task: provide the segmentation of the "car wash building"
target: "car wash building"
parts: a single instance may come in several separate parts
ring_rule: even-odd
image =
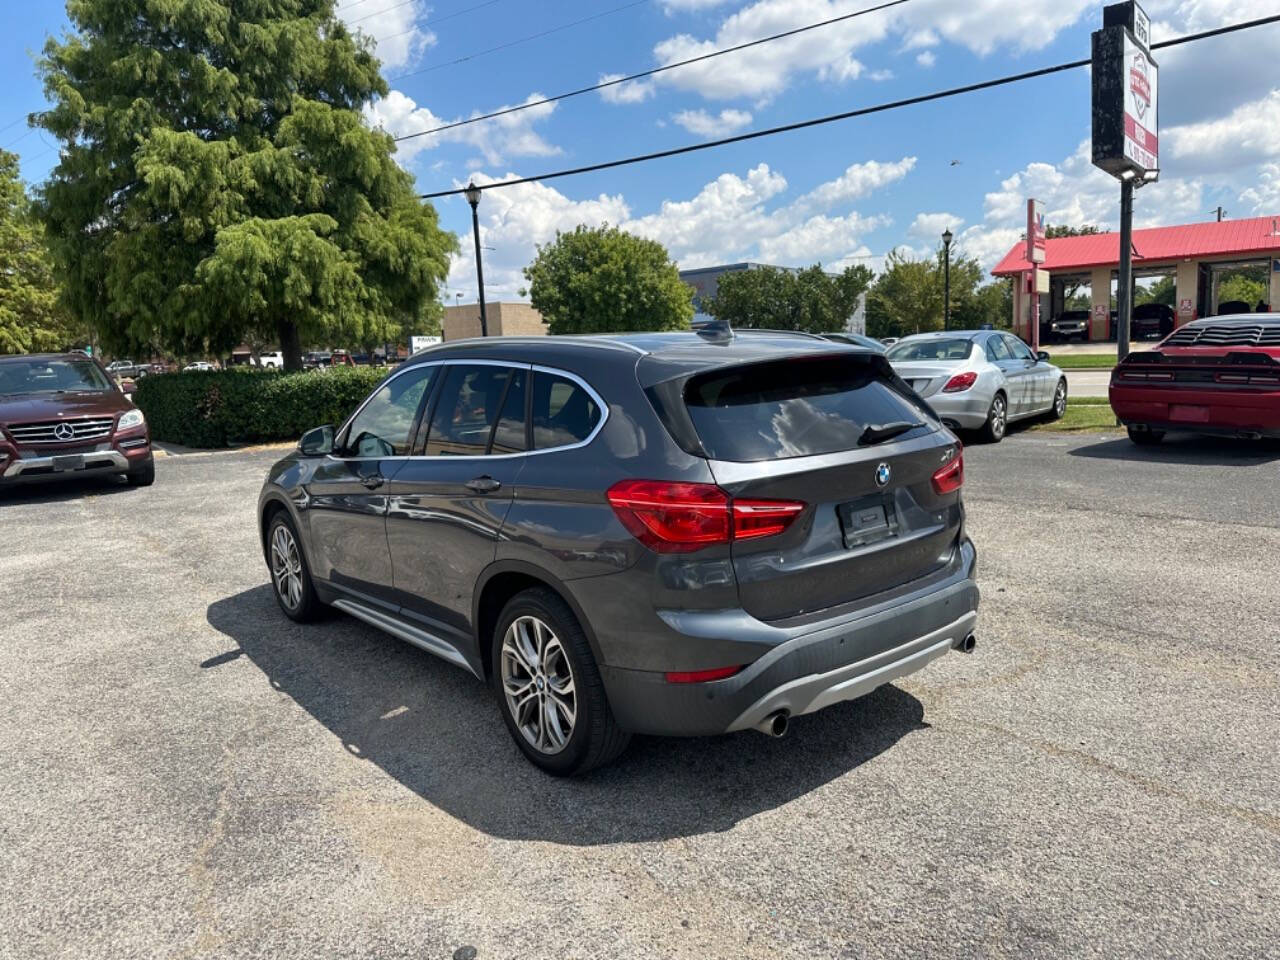
[[[1214,316],[1220,312],[1219,288],[1223,278],[1245,269],[1266,277],[1264,309],[1280,308],[1280,215],[1134,230],[1131,238],[1134,284],[1168,275],[1175,279],[1175,323],[1179,326],[1199,317]],[[1045,239],[1044,262],[1039,264],[1038,293],[1031,291],[1032,265],[1028,260],[1026,242],[1017,243],[992,271],[994,275],[1014,280],[1013,323],[1015,333],[1029,341],[1033,298],[1039,296],[1041,331],[1068,309],[1079,309],[1085,301],[1090,307],[1089,340],[1114,339],[1113,320],[1120,249],[1117,232]],[[1260,304],[1249,303],[1248,310],[1256,310]]]

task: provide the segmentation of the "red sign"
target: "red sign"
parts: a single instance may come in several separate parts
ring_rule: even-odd
[[[1026,256],[1028,261],[1034,264],[1044,263],[1045,259],[1046,233],[1045,217],[1039,201],[1030,198],[1027,203],[1027,228],[1026,232],[1027,252]]]

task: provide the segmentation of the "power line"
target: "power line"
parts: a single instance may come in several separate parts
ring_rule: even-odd
[[[1007,76],[796,122],[723,138],[549,173],[479,185],[479,189],[486,190],[571,176],[685,154],[892,110],[1002,86],[1087,66],[1091,63],[1089,57]],[[1151,49],[1161,49],[1262,26],[1280,21],[1278,14],[1153,44]],[[463,194],[465,187],[418,195],[421,200]]]
[[[701,55],[576,89],[568,92],[502,109],[497,111],[454,122],[423,131],[393,138],[398,142],[443,131],[570,98],[639,79],[755,46],[786,38],[836,23],[904,4],[909,0],[888,0],[877,5],[815,23],[710,52]]]
[[[404,79],[462,63],[534,40],[648,3],[651,0],[633,0],[631,2],[564,24],[542,31],[538,33],[511,41],[452,60],[390,78],[388,82],[393,83]]]

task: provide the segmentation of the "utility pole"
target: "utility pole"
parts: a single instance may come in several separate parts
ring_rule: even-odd
[[[1226,213],[1222,206],[1219,205],[1216,209],[1216,216],[1217,222],[1222,222]]]

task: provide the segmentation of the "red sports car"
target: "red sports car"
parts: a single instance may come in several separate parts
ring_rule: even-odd
[[[1109,388],[1110,406],[1128,429],[1130,439],[1137,444],[1158,443],[1169,430],[1246,437],[1280,437],[1280,314],[1244,314],[1201,319],[1181,326],[1150,351],[1132,353],[1113,370]]]

